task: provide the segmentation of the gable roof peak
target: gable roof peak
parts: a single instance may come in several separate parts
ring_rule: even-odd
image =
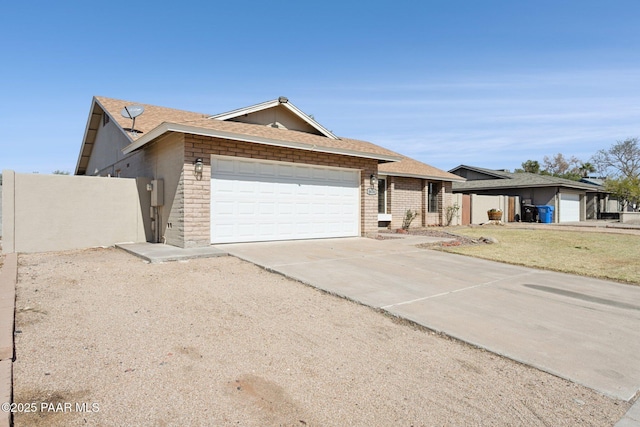
[[[450,173],[456,174],[456,171],[463,169],[476,172],[499,179],[509,179],[513,177],[513,173],[512,173],[507,170],[500,170],[484,168],[480,167],[461,164],[461,165],[449,170]]]
[[[319,123],[313,118],[305,113],[290,102],[286,96],[281,96],[276,99],[245,107],[214,115],[207,117],[210,119],[225,121],[235,121],[239,118],[271,109],[278,108],[284,108],[294,115],[299,121],[303,122],[308,129],[313,129],[315,133],[336,140],[341,139]],[[273,127],[279,127],[274,122]]]

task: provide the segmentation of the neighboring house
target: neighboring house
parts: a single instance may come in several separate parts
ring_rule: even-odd
[[[374,235],[378,229],[378,167],[393,162],[409,160],[394,152],[368,142],[338,137],[283,98],[216,115],[195,113],[143,104],[144,112],[136,118],[133,132],[132,120],[121,115],[121,110],[135,103],[95,96],[92,103],[75,174],[121,177],[147,177],[154,180],[150,186],[152,205],[148,211],[153,225],[153,240],[183,247],[195,247],[218,243]],[[437,178],[432,174],[414,174],[416,194],[428,201],[430,194],[425,194],[425,179]],[[433,187],[432,192],[438,191],[441,211],[446,201],[447,173],[441,170],[440,187]],[[409,206],[391,204],[392,221],[396,221],[395,212],[404,212]],[[441,224],[441,217],[426,216],[428,220]]]
[[[379,190],[378,219],[381,225],[388,225],[392,228],[400,228],[407,210],[418,211],[419,215],[412,224],[424,226],[433,225],[445,225],[446,207],[452,205],[452,182],[464,182],[464,178],[404,156],[397,162],[380,164],[378,168],[379,179],[378,186]]]
[[[488,169],[464,165],[461,165],[448,171],[467,179],[464,183],[453,182],[453,192],[468,194],[518,196],[522,204],[554,206],[554,215],[553,222],[571,222],[598,218],[601,201],[605,199],[607,194],[600,186],[544,175],[528,173],[511,173],[506,171]]]
[[[588,200],[587,211],[589,213],[595,211],[598,219],[619,219],[619,213],[622,209],[622,205],[617,198],[613,197],[610,193],[605,192],[596,198],[592,198]],[[585,177],[580,179],[580,182],[597,186],[604,190],[605,178]]]

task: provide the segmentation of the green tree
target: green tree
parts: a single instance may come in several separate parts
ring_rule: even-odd
[[[608,149],[604,150],[599,150],[591,159],[593,163],[602,174],[608,176],[604,187],[622,202],[623,211],[630,204],[638,204],[640,201],[640,144],[638,138],[629,138],[623,141],[618,141]]]
[[[540,163],[536,160],[527,160],[521,164],[522,168],[523,169],[516,169],[515,172],[524,172],[536,174],[540,174],[541,170],[541,168]]]
[[[640,201],[640,178],[626,177],[621,177],[619,178],[610,178],[605,181],[605,189],[617,198],[622,203],[622,210],[626,210],[629,205],[637,205]]]
[[[584,178],[589,177],[587,176],[591,173],[597,172],[595,167],[592,163],[588,162],[586,162],[581,165],[579,169],[582,176]]]
[[[66,171],[58,170],[56,170],[52,172],[53,174],[62,175],[70,175],[70,172]]]

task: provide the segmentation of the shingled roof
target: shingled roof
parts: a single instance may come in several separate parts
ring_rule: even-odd
[[[212,136],[249,142],[283,146],[301,149],[377,159],[382,162],[399,160],[400,156],[394,152],[369,142],[346,138],[335,139],[299,131],[275,128],[267,126],[229,121],[216,120],[209,114],[205,114],[185,111],[115,99],[100,97],[94,97],[95,101],[123,130],[131,127],[131,120],[121,116],[120,112],[125,106],[134,104],[143,106],[145,110],[143,114],[136,118],[135,127],[137,134],[125,132],[132,143],[124,149],[125,153],[135,151],[158,137],[168,132],[180,132]]]
[[[453,190],[457,192],[480,190],[537,187],[562,187],[595,192],[602,192],[603,190],[601,186],[594,185],[552,176],[536,174],[524,172],[513,173],[500,170],[494,170],[462,165],[451,170],[456,170],[462,168],[478,171],[493,176],[500,177],[495,179],[490,179],[468,180],[464,182],[453,182]]]
[[[230,112],[214,115],[181,110],[111,98],[97,96],[93,98],[91,111],[85,133],[76,171],[82,173],[88,162],[103,113],[120,128],[131,143],[123,150],[125,154],[139,149],[163,135],[170,132],[180,132],[189,134],[206,135],[234,140],[306,150],[376,159],[380,164],[378,172],[389,175],[464,182],[464,178],[407,157],[369,142],[335,136],[286,100],[285,107],[316,127],[323,134],[317,134],[256,124],[233,121],[226,119],[246,111],[253,111],[262,107],[272,107],[279,102],[283,102],[281,98]],[[139,105],[144,107],[144,113],[135,119],[135,133],[130,131],[132,121],[120,114],[124,106]]]
[[[465,181],[465,179],[459,176],[407,157],[402,155],[402,159],[398,162],[380,164],[378,168],[379,174],[394,176],[414,177],[418,178],[451,181]]]

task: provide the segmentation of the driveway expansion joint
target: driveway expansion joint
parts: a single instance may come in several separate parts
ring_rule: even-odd
[[[640,345],[635,334],[640,325],[640,318],[628,318],[629,309],[613,306],[606,311],[597,311],[578,305],[566,306],[567,296],[546,292],[521,292],[524,282],[582,292],[594,298],[634,301],[640,299],[640,289],[608,281],[500,263],[429,250],[402,247],[392,240],[376,241],[362,238],[264,244],[235,244],[224,247],[230,254],[313,287],[412,321],[427,328],[595,390],[606,396],[627,401],[640,389]],[[624,327],[618,327],[620,315],[628,315]],[[618,372],[621,376],[613,378],[606,372]],[[374,262],[362,262],[363,257]],[[345,255],[337,259],[336,253]]]

